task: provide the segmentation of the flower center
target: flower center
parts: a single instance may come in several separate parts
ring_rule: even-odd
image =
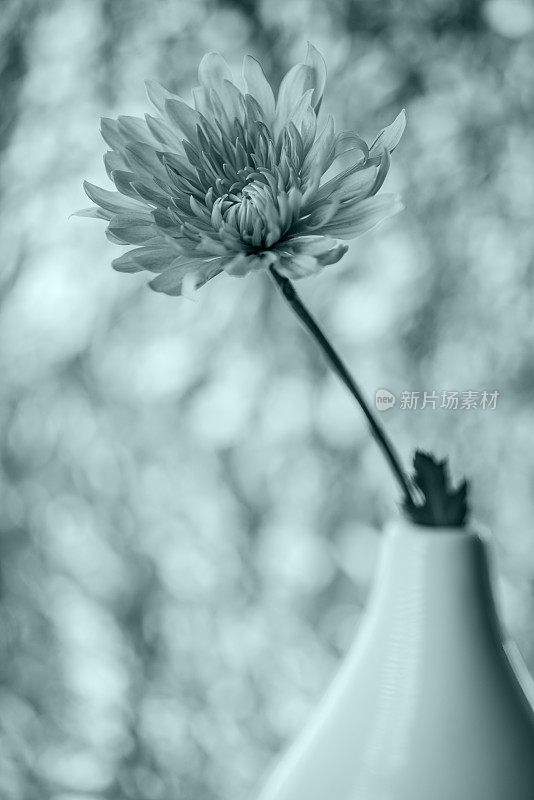
[[[272,247],[290,228],[301,207],[294,195],[279,190],[275,195],[271,186],[258,180],[253,180],[234,193],[224,195],[215,201],[212,222],[219,232],[239,239],[241,246],[250,251],[256,251]]]

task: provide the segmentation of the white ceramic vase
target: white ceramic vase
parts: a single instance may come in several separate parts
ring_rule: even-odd
[[[469,529],[435,528],[397,522],[384,535],[379,567],[369,604],[352,647],[321,704],[304,731],[268,779],[258,800],[534,800],[534,734],[533,689],[529,675],[513,647],[504,640],[495,610],[488,564],[488,542]]]

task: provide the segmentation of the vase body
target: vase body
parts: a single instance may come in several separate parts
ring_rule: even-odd
[[[429,528],[398,522],[386,531],[373,590],[355,641],[324,698],[302,734],[270,776],[258,800],[534,800],[534,719],[531,680],[515,650],[504,641],[494,605],[488,562],[488,544],[476,533],[461,529]]]

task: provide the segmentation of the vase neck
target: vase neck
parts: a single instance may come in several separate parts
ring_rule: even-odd
[[[424,616],[428,624],[437,628],[451,627],[451,621],[455,619],[464,627],[476,628],[479,635],[482,627],[488,636],[500,638],[499,629],[491,585],[487,544],[478,534],[470,530],[448,528],[440,529],[404,524],[394,524],[386,531],[376,580],[370,601],[370,612],[406,615],[407,609]]]

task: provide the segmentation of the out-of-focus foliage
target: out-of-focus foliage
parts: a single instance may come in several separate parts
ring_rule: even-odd
[[[386,187],[403,194],[407,211],[354,244],[342,262],[298,286],[372,397],[379,386],[394,391],[500,391],[496,410],[389,410],[383,418],[405,461],[416,445],[450,456],[454,473],[470,476],[476,517],[495,533],[502,616],[530,665],[534,668],[533,608],[534,546],[534,287],[532,214],[534,195],[534,14],[529,0],[386,0],[198,0],[3,1],[0,17],[0,427],[1,433],[0,796],[9,800],[231,800],[254,796],[254,787],[278,750],[299,731],[353,635],[372,578],[381,524],[395,512],[396,489],[359,415],[279,300],[266,276],[215,279],[190,301],[157,296],[144,287],[144,276],[119,276],[108,267],[116,252],[98,224],[67,217],[84,203],[81,178],[103,179],[98,117],[145,112],[143,78],[152,77],[181,93],[194,83],[196,66],[204,51],[218,49],[236,69],[246,51],[260,58],[273,81],[303,55],[307,38],[323,51],[330,69],[325,104],[342,126],[369,136],[406,106],[409,124]]]

